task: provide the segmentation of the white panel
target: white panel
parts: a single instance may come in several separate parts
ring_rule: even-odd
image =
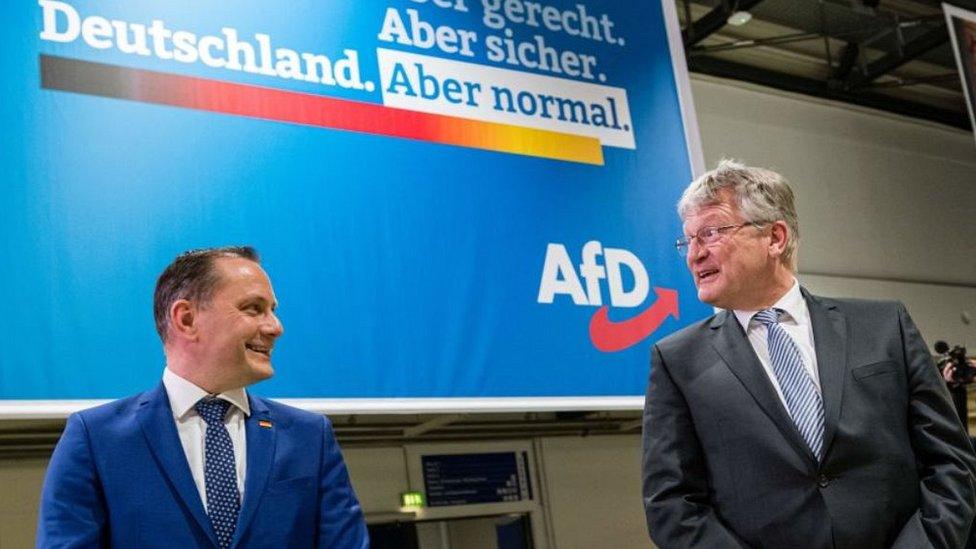
[[[0,547],[5,548],[34,547],[41,487],[48,462],[47,459],[0,460],[0,486],[3,490],[0,494]]]
[[[416,524],[418,545],[419,549],[451,549],[450,544],[449,532],[447,528],[447,523],[443,522],[435,522],[425,523],[421,522]]]
[[[396,513],[400,511],[400,494],[409,490],[403,451],[399,446],[388,448],[355,448],[343,449],[343,453],[355,492],[365,513],[370,514]]]
[[[801,234],[800,271],[822,274],[964,283],[976,286],[976,224],[976,158],[968,132],[930,123],[741,84],[698,76],[691,81],[701,129],[707,169],[723,157],[734,157],[753,165],[770,167],[784,174],[793,184],[797,197]]]
[[[564,437],[545,438],[541,440],[541,459],[546,479],[545,504],[554,535],[554,546],[560,549],[591,549],[595,547],[610,547],[616,549],[646,549],[652,546],[647,533],[641,495],[640,448],[641,440],[638,435],[576,438]]]
[[[496,519],[489,517],[479,519],[457,520],[448,522],[452,549],[498,549],[496,525]]]

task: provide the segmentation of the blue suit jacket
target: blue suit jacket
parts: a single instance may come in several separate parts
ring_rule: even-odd
[[[49,464],[41,498],[37,546],[44,547],[217,547],[217,540],[193,480],[178,434],[163,384],[153,390],[71,415]],[[232,547],[266,547],[278,549],[294,547],[368,548],[369,544],[364,518],[330,424],[325,417],[249,395],[251,414],[246,420],[247,460],[244,496]]]

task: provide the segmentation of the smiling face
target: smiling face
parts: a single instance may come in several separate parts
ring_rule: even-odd
[[[193,321],[195,327],[194,356],[194,368],[206,381],[206,390],[216,393],[243,387],[272,376],[271,354],[275,341],[283,332],[282,324],[274,313],[277,303],[269,278],[257,262],[237,257],[223,257],[214,260],[214,267],[221,281],[208,301],[196,305]]]
[[[784,230],[782,222],[758,228],[750,225],[728,231],[715,243],[704,246],[694,238],[688,247],[687,265],[693,276],[700,300],[719,308],[754,310],[772,305],[792,284],[792,273],[785,272],[777,251],[782,247],[776,245],[774,233]],[[729,191],[720,191],[718,202],[691,209],[684,218],[683,230],[686,235],[695,235],[702,227],[736,225],[752,221],[743,217],[735,200]]]

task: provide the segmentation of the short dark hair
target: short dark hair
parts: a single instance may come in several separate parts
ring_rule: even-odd
[[[169,323],[169,309],[175,301],[182,299],[205,303],[211,298],[220,280],[218,272],[214,267],[215,260],[222,257],[235,257],[247,259],[259,263],[258,252],[251,246],[229,246],[190,250],[182,253],[169,264],[158,278],[154,293],[153,308],[156,330],[163,342],[166,342]]]

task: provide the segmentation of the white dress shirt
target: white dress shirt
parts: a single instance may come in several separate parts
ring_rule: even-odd
[[[188,462],[191,473],[205,508],[207,503],[204,470],[204,448],[206,423],[193,407],[199,400],[209,395],[206,391],[166,368],[162,380],[166,389],[179,437]],[[216,397],[227,401],[232,404],[224,420],[234,449],[237,485],[242,501],[245,475],[246,457],[245,418],[250,415],[249,405],[245,390],[241,388],[216,395]]]
[[[808,306],[800,291],[798,282],[794,279],[792,288],[776,302],[771,308],[784,310],[784,314],[780,315],[780,325],[794,341],[802,358],[804,367],[812,379],[818,391],[821,391],[812,326]],[[789,410],[783,393],[770,361],[768,347],[766,326],[752,318],[759,310],[734,310],[733,312],[747,334],[749,341],[786,410]]]

